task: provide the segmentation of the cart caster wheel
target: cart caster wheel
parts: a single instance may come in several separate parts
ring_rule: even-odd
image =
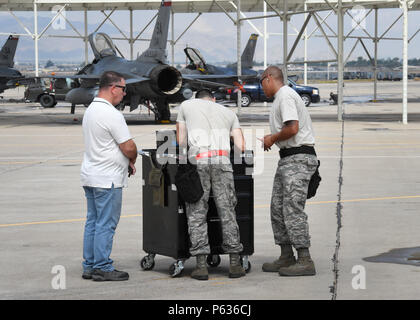
[[[248,256],[243,256],[245,257],[241,257],[241,264],[243,267],[246,273],[249,273],[251,269],[251,264],[248,259]]]
[[[171,276],[172,277],[176,277],[181,275],[184,268],[183,261],[177,261],[171,265],[169,269],[169,273]]]
[[[220,255],[208,255],[207,258],[207,264],[211,267],[216,267],[220,264],[221,260]]]
[[[151,270],[153,269],[155,264],[154,257],[149,255],[141,259],[140,264],[141,268],[144,270]]]

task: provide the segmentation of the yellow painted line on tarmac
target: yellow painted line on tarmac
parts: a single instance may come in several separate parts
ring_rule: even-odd
[[[53,220],[47,221],[27,222],[10,224],[0,224],[0,227],[6,227],[23,226],[32,225],[51,224],[77,222],[85,221],[85,218],[80,218],[76,219]],[[412,196],[400,196],[388,197],[366,198],[343,200],[339,201],[342,203],[360,202],[371,201],[380,201],[391,200],[412,199],[416,199],[420,198],[420,195],[414,195]],[[323,204],[334,204],[338,202],[335,199],[330,201],[309,201],[306,203],[310,205]],[[132,215],[122,215],[121,218],[141,217],[143,214],[134,214]],[[255,205],[254,208],[268,208],[271,206],[268,204],[263,204],[259,205]]]
[[[358,202],[371,201],[382,201],[386,200],[405,199],[411,199],[420,198],[420,195],[416,195],[412,196],[402,196],[388,197],[368,198],[355,199],[343,200],[339,201],[342,203]],[[333,204],[338,202],[334,200],[332,201],[309,201],[305,203],[307,204]],[[260,205],[255,205],[254,208],[267,208],[271,206],[268,204],[262,204]]]
[[[9,224],[0,224],[0,227],[8,227],[23,226],[32,225],[51,224],[64,223],[85,221],[87,219],[85,218],[79,218],[75,219],[71,219],[55,220],[44,221],[28,222]],[[132,215],[122,215],[121,218],[125,218],[138,217],[142,216],[142,214],[134,214]]]

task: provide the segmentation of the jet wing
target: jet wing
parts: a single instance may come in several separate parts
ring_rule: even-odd
[[[46,75],[40,75],[37,77],[35,78],[44,78],[63,79],[67,79],[65,78],[74,79],[99,79],[100,77],[101,76],[91,74],[87,75],[88,74],[64,75],[54,75],[48,74]]]
[[[238,75],[208,75],[186,74],[182,75],[183,79],[193,85],[196,84],[200,86],[205,86],[213,88],[234,88],[235,86],[234,82],[238,81]],[[255,78],[255,76],[244,75],[239,78],[246,79]],[[227,81],[231,84],[226,84]],[[219,81],[223,82],[225,83],[220,83]]]
[[[37,77],[30,77],[24,78],[28,80],[30,79],[41,78],[62,79],[67,79],[65,78],[72,79],[100,79],[99,75],[90,74],[86,74],[66,75],[54,75],[49,74],[45,75],[41,75]],[[132,84],[149,80],[149,78],[148,78],[136,76],[135,77],[131,77],[127,79],[126,80],[126,84]]]

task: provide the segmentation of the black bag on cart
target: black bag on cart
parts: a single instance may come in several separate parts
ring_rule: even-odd
[[[175,184],[177,188],[179,194],[184,201],[190,203],[195,203],[200,200],[204,193],[201,183],[200,177],[197,170],[197,166],[190,163],[178,165],[178,169],[175,178]]]

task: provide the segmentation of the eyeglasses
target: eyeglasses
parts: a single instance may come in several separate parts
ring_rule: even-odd
[[[126,92],[127,88],[126,86],[116,85],[117,84],[113,84],[109,86],[113,86],[123,89],[123,92]]]
[[[267,78],[268,78],[269,74],[265,76],[260,79],[260,84],[262,85],[264,80]]]

